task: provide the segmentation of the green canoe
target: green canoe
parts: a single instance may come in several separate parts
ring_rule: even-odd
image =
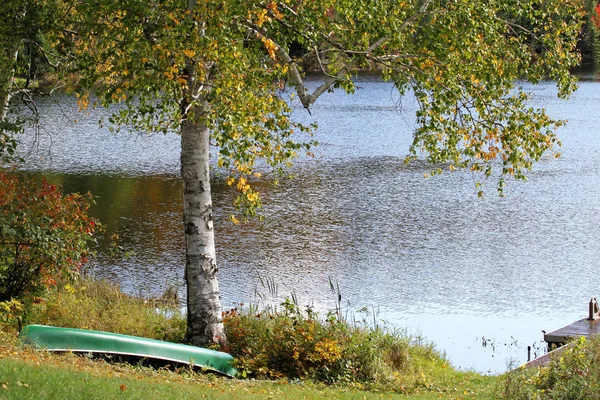
[[[161,360],[202,367],[233,377],[237,372],[232,365],[233,357],[229,354],[204,348],[145,338],[99,331],[55,327],[39,325],[28,325],[21,330],[20,337],[25,343],[52,351],[66,351],[138,357]]]

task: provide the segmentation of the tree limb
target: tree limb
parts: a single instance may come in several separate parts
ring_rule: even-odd
[[[336,75],[327,75],[331,77],[313,91],[311,95],[305,85],[302,75],[296,63],[290,56],[288,52],[280,45],[271,39],[257,27],[250,24],[245,24],[250,34],[260,40],[269,40],[273,43],[276,56],[283,63],[289,66],[289,76],[294,87],[302,104],[305,109],[309,110],[310,106],[324,93],[326,92],[338,82],[343,81],[349,70],[350,65],[344,65]],[[339,44],[333,44],[341,53],[348,54],[362,54],[369,55],[390,39],[390,36],[383,36],[376,41],[363,51],[353,51],[339,46]],[[433,0],[424,0],[420,6],[418,11],[405,20],[399,29],[403,29],[420,15],[426,12]],[[322,70],[325,72],[322,62],[318,55],[318,50],[315,48],[314,50]],[[284,5],[285,9],[297,17],[298,16],[294,10],[289,7]],[[376,61],[376,58],[371,59]]]

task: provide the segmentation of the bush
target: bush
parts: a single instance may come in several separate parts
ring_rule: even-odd
[[[8,163],[20,160],[20,159],[16,154],[17,145],[18,143],[15,137],[22,132],[23,121],[11,121],[7,118],[0,119],[0,163]]]
[[[94,219],[88,216],[87,212],[91,203],[91,195],[68,194],[64,196],[60,189],[44,181],[40,182],[15,174],[0,171],[0,301],[7,301],[13,298],[21,299],[38,295],[42,290],[54,285],[59,278],[73,279],[86,262],[90,253],[88,247],[94,240],[93,234],[99,227]]]
[[[346,321],[335,312],[329,312],[324,320],[309,306],[304,311],[288,299],[282,304],[282,310],[260,312],[256,309],[234,309],[225,313],[224,322],[229,343],[223,350],[234,356],[237,369],[247,376],[265,378],[311,379],[322,382],[352,384],[362,387],[370,385],[387,389],[397,389],[403,386],[402,378],[410,372],[413,377],[416,366],[411,359],[413,354],[419,353],[419,358],[424,357],[442,363],[442,357],[430,346],[414,346],[407,336]]]
[[[14,332],[19,330],[21,322],[21,318],[24,310],[24,304],[14,298],[8,301],[4,301],[0,302],[0,331],[7,332],[13,331]]]
[[[600,399],[600,337],[588,340],[581,338],[571,347],[553,357],[547,365],[536,368],[524,369],[520,368],[505,375],[502,396],[507,399]]]

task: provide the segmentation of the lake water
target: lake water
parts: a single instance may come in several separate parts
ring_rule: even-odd
[[[361,77],[356,95],[333,92],[320,98],[310,115],[298,108],[298,119],[318,122],[316,158],[298,158],[288,177],[275,186],[267,173],[258,184],[265,196],[264,221],[235,226],[228,222],[232,195],[218,170],[215,175],[216,238],[223,304],[226,309],[240,302],[256,302],[275,291],[266,287],[266,281],[275,283],[279,297],[295,293],[301,304],[311,304],[321,311],[334,307],[336,296],[330,291],[330,281],[339,285],[343,306],[352,312],[366,307],[370,314],[358,313],[356,317],[381,322],[434,342],[457,368],[498,373],[527,360],[527,345],[538,355],[543,351],[541,329],[551,331],[586,316],[589,298],[600,294],[598,275],[600,255],[600,85],[592,80],[582,81],[579,90],[567,101],[557,99],[551,82],[527,87],[533,94],[532,104],[545,107],[553,117],[570,120],[559,132],[563,146],[561,159],[546,158],[537,164],[526,182],[509,182],[506,199],[495,196],[495,182],[489,182],[485,199],[478,199],[472,173],[459,171],[428,179],[423,178],[430,168],[422,162],[402,163],[411,141],[416,103],[409,97],[400,98],[391,85],[370,77]],[[28,132],[22,150],[28,159],[26,168],[46,174],[67,191],[91,191],[97,200],[92,212],[107,225],[107,234],[118,233],[125,248],[136,253],[129,259],[111,259],[101,250],[92,273],[120,284],[127,291],[144,294],[159,294],[168,284],[183,287],[183,258],[181,190],[179,179],[179,136],[113,134],[98,127],[98,119],[107,112],[97,109],[91,114],[78,114],[73,99],[40,99],[38,106],[44,116],[41,132]]]

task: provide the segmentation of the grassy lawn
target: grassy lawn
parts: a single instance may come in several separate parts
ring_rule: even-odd
[[[495,387],[497,378],[468,373],[464,374],[449,369],[446,374],[438,375],[439,383],[413,391],[409,396],[400,393],[368,391],[346,386],[328,386],[305,381],[291,383],[286,380],[269,381],[237,380],[187,371],[170,371],[120,364],[110,364],[101,360],[93,360],[88,357],[69,354],[52,354],[47,352],[21,348],[17,345],[3,347],[0,356],[0,399],[140,399],[144,400],[187,399],[387,399],[395,398],[434,399],[494,398]],[[441,383],[451,385],[442,388]]]

